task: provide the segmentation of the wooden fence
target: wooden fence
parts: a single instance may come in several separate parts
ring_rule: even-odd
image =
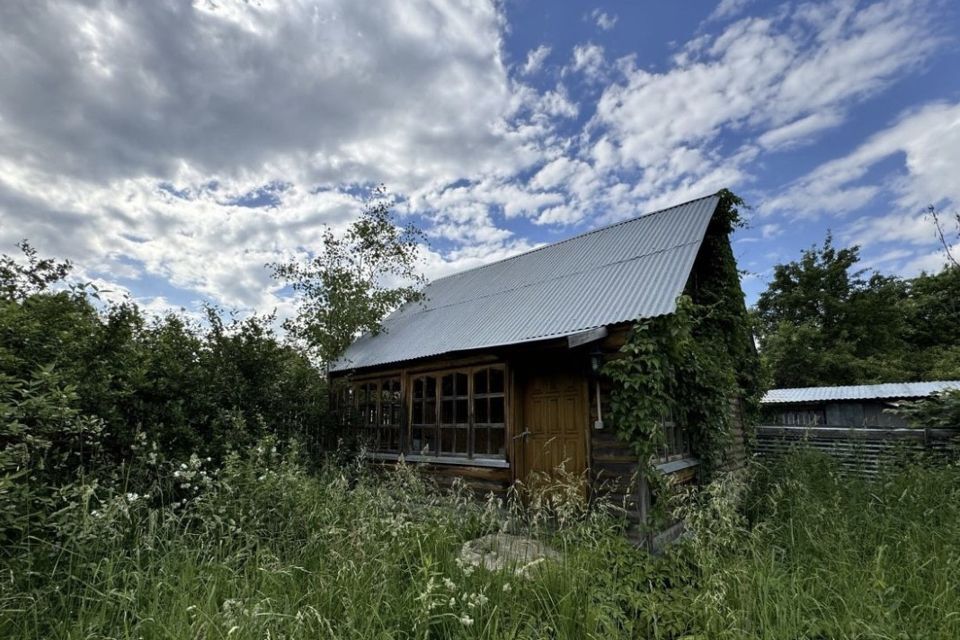
[[[766,458],[775,458],[798,446],[805,446],[822,451],[836,458],[842,467],[852,473],[874,475],[883,467],[911,457],[925,456],[929,458],[949,460],[960,456],[960,429],[874,428],[858,427],[762,426],[756,427],[753,450],[756,455]]]

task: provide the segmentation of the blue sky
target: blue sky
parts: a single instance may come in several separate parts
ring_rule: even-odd
[[[195,312],[205,300],[231,309],[291,312],[290,292],[271,280],[264,263],[309,257],[326,224],[341,229],[357,214],[366,187],[383,181],[396,199],[396,211],[424,227],[430,239],[422,268],[432,278],[729,187],[750,203],[749,226],[733,239],[749,299],[754,301],[776,263],[791,260],[832,230],[838,244],[860,243],[865,266],[906,277],[944,263],[924,207],[932,202],[948,213],[960,207],[960,40],[960,7],[946,0],[646,2],[535,2],[528,0],[385,0],[381,3],[177,0],[147,3],[51,1],[0,5],[0,252],[26,236],[43,254],[71,258],[82,276],[155,312],[179,306]]]

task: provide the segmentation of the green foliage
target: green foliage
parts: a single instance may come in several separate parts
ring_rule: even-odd
[[[734,371],[725,360],[718,360],[715,350],[707,347],[696,337],[695,328],[702,319],[689,297],[680,297],[675,314],[637,322],[618,357],[608,362],[604,370],[614,384],[611,399],[611,418],[619,436],[630,444],[641,461],[650,461],[664,442],[663,422],[668,419],[689,430],[693,437],[694,452],[700,457],[707,475],[721,464],[730,429],[730,399],[738,393]],[[662,477],[649,463],[641,467],[652,487],[662,487]]]
[[[384,187],[380,185],[361,212],[359,219],[353,222],[341,238],[328,228],[323,235],[323,245],[310,261],[272,265],[275,277],[290,284],[299,295],[298,316],[287,323],[286,328],[310,347],[323,364],[333,362],[363,331],[375,334],[381,330],[381,321],[392,310],[407,303],[419,301],[422,297],[420,287],[425,280],[416,270],[419,254],[419,245],[426,237],[413,225],[401,228],[396,225]]]
[[[650,556],[623,538],[618,520],[596,510],[551,527],[535,515],[512,522],[516,532],[541,539],[562,554],[522,577],[511,571],[490,572],[457,561],[463,542],[501,529],[511,512],[458,491],[442,492],[408,467],[377,473],[361,461],[331,461],[309,474],[294,446],[284,454],[266,440],[244,455],[230,455],[221,466],[193,457],[182,464],[150,464],[145,453],[130,462],[150,467],[156,481],[139,492],[83,483],[62,499],[59,534],[3,547],[0,589],[0,636],[7,638],[316,638],[749,638],[953,638],[960,634],[960,595],[955,588],[960,561],[960,467],[906,467],[875,482],[849,478],[829,460],[801,450],[777,465],[719,477],[705,488],[679,497],[675,506],[689,524],[689,534],[660,556]]]
[[[54,525],[50,518],[62,505],[58,496],[62,489],[105,465],[103,447],[104,421],[80,413],[76,388],[62,383],[53,367],[47,366],[35,371],[29,380],[22,381],[0,374],[0,465],[0,543],[7,543],[30,536],[38,536]]]
[[[21,250],[27,263],[6,255],[0,256],[0,299],[13,300],[22,300],[30,295],[45,290],[52,284],[62,281],[70,271],[71,267],[69,261],[61,262],[51,259],[40,259],[36,250],[25,239],[17,245]]]
[[[944,391],[929,397],[913,401],[905,402],[893,412],[906,418],[911,425],[922,428],[960,428],[960,389],[953,389]]]
[[[960,314],[960,268],[948,268],[938,274],[924,274],[910,281],[855,269],[859,259],[859,247],[836,249],[829,233],[822,247],[806,250],[799,261],[776,266],[773,279],[758,301],[756,311],[761,353],[774,385],[785,387],[854,384],[923,379],[960,377],[960,351],[955,338]]]
[[[256,316],[227,322],[211,309],[205,326],[173,316],[148,321],[134,305],[98,305],[86,288],[65,283],[68,265],[40,259],[26,245],[26,260],[0,258],[0,536],[12,541],[54,526],[63,499],[81,480],[118,483],[133,452],[149,440],[154,447],[154,458],[184,458],[192,454],[222,458],[229,450],[244,449],[266,435],[318,444],[326,419],[326,384],[324,376],[301,352],[279,341],[272,330],[273,318]],[[147,478],[126,477],[121,479],[135,489]]]
[[[612,421],[622,439],[631,444],[641,461],[648,461],[663,444],[663,421],[670,420],[692,433],[694,453],[701,459],[704,476],[708,477],[721,466],[731,435],[731,400],[743,399],[751,415],[758,403],[761,387],[757,357],[752,342],[752,330],[728,236],[740,221],[738,208],[744,203],[729,191],[723,191],[717,213],[711,222],[696,265],[688,294],[678,299],[676,312],[671,315],[639,321],[634,326],[618,357],[608,362],[604,371],[614,384],[611,399]],[[648,463],[641,468],[651,486],[662,487],[662,477]]]

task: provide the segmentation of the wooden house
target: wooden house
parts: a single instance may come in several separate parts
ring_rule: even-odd
[[[691,292],[714,276],[716,261],[729,255],[728,225],[714,223],[722,197],[712,195],[582,234],[519,255],[432,281],[425,289],[426,301],[403,307],[384,320],[382,333],[360,337],[331,369],[331,377],[345,421],[359,425],[374,459],[389,462],[404,459],[443,479],[461,477],[478,490],[504,493],[513,483],[526,481],[536,472],[548,474],[559,466],[586,479],[591,491],[603,491],[624,502],[640,521],[650,500],[637,476],[638,462],[629,445],[618,438],[609,421],[609,383],[601,373],[604,362],[617,354],[635,320],[673,314],[678,296]],[[692,452],[690,435],[666,422],[666,444],[654,460],[662,472],[695,478],[698,461]],[[742,436],[729,452],[733,461],[743,458]]]

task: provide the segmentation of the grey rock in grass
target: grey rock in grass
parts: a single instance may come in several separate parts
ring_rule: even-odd
[[[464,543],[459,556],[461,563],[479,567],[492,571],[512,570],[515,575],[529,578],[534,571],[548,561],[561,558],[559,552],[536,540],[526,537],[501,533],[484,536]]]

